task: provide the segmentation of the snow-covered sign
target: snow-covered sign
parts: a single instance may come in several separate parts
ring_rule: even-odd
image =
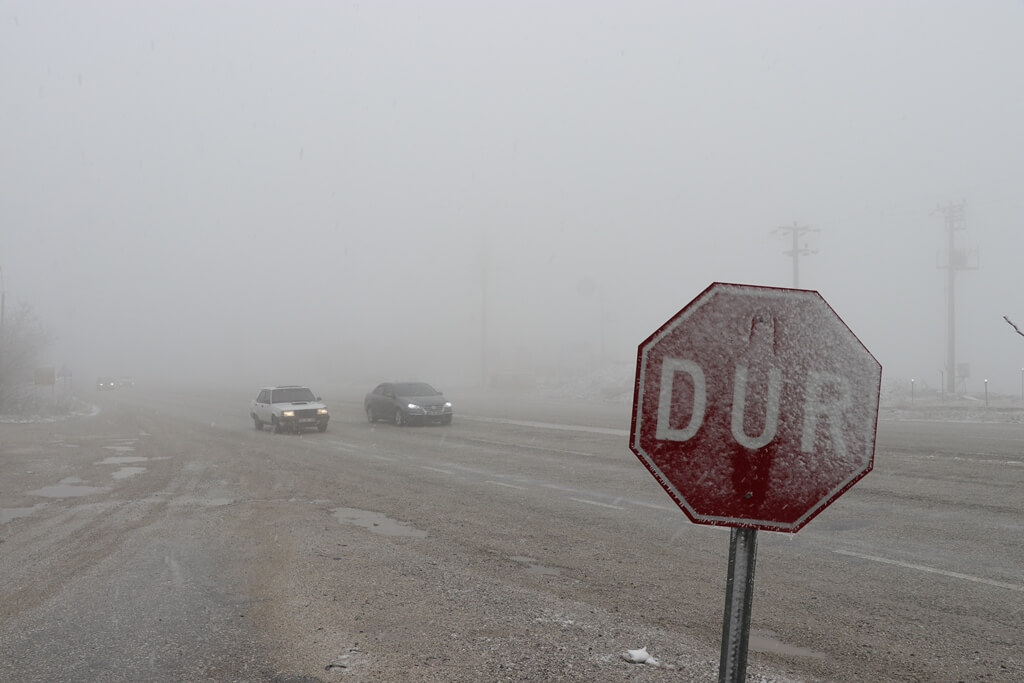
[[[715,282],[640,344],[638,351],[630,447],[690,519],[696,523],[795,533],[873,468],[882,366],[817,292]]]

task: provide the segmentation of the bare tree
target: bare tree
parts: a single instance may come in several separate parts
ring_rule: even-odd
[[[0,412],[19,412],[24,408],[26,397],[31,396],[30,386],[33,380],[33,373],[45,351],[52,341],[52,336],[50,332],[35,314],[30,305],[23,303],[13,315],[7,316],[0,328]]]

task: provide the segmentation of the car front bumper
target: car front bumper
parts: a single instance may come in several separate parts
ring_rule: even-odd
[[[439,423],[450,422],[452,418],[453,412],[450,408],[441,409],[425,408],[406,410],[406,417],[411,421],[425,423]]]
[[[325,429],[329,421],[329,415],[319,415],[314,412],[308,413],[297,411],[295,415],[281,415],[278,420],[282,427],[290,430],[308,428],[312,428]]]

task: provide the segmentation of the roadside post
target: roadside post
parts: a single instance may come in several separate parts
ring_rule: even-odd
[[[693,523],[731,528],[719,682],[734,683],[745,679],[758,530],[795,533],[871,471],[873,465],[882,367],[817,291],[714,282],[639,345],[629,447]]]

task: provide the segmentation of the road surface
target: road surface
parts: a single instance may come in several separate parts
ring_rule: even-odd
[[[525,396],[455,395],[456,419],[451,427],[402,427],[367,423],[356,395],[327,393],[333,417],[327,432],[295,436],[256,431],[247,416],[248,393],[160,391],[140,388],[88,396],[96,414],[47,423],[0,425],[0,681],[716,681],[730,532],[691,524],[628,449],[629,405],[543,401]],[[798,534],[760,533],[747,675],[750,681],[1024,681],[1024,425],[881,421],[875,470]],[[629,664],[622,655],[645,646],[659,664]]]

